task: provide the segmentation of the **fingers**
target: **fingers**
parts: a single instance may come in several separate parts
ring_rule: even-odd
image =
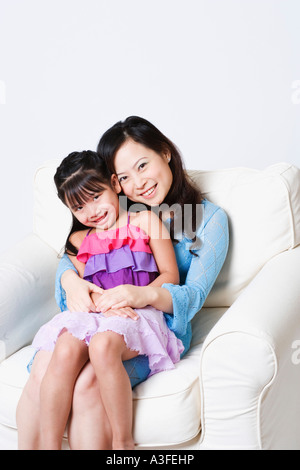
[[[106,290],[103,290],[102,296],[98,299],[97,304],[97,311],[103,313],[111,309],[120,308],[127,307],[130,305],[129,300],[130,302],[128,291],[124,285],[120,286]]]
[[[77,300],[77,301],[70,302],[69,303],[67,299],[67,306],[69,311],[72,312],[92,312],[96,311],[95,306],[89,295],[85,297]]]
[[[113,305],[112,306],[111,308],[114,309],[118,309],[127,307],[130,308],[128,305],[127,300],[124,300],[120,302]]]
[[[127,307],[130,308],[128,304],[128,300],[123,300],[118,302],[116,298],[111,298],[107,296],[104,300],[103,297],[100,297],[96,304],[97,311],[103,313],[111,309],[119,309]]]
[[[103,289],[96,285],[87,281],[89,285],[89,289],[90,293],[92,292],[102,294],[104,293],[104,289]]]
[[[140,317],[138,315],[132,308],[128,307],[124,307],[126,308],[116,309],[110,309],[103,313],[104,316],[106,317],[117,316],[125,318],[130,318],[135,321]]]
[[[85,280],[81,280],[81,284],[74,290],[74,288],[67,296],[67,306],[70,312],[93,312],[97,311],[91,296],[93,293],[102,295],[105,291],[103,289]]]
[[[132,320],[136,320],[140,317],[139,316],[135,310],[130,307],[126,307],[121,309],[122,311],[126,311],[125,312],[129,318],[134,319]]]

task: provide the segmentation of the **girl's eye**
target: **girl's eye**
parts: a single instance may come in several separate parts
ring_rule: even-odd
[[[100,193],[95,193],[91,195],[91,200],[92,198],[94,202],[95,201],[101,196],[102,192],[98,192]]]
[[[77,211],[75,212],[81,211],[83,208],[83,206],[78,206],[75,210]]]
[[[127,177],[125,176],[123,176],[119,178],[119,183],[121,183],[125,181]]]

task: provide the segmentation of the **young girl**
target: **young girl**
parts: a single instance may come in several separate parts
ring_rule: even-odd
[[[34,339],[33,346],[38,350],[54,351],[41,384],[40,397],[41,441],[44,449],[59,449],[71,407],[74,386],[76,379],[86,362],[91,360],[99,385],[101,397],[111,428],[113,449],[134,449],[132,434],[132,394],[130,381],[122,362],[142,354],[148,356],[150,375],[160,371],[174,368],[174,363],[178,362],[183,349],[182,343],[167,326],[162,312],[150,306],[142,309],[111,308],[102,313],[65,311],[57,315],[40,329]],[[64,159],[56,172],[55,181],[60,199],[70,208],[73,216],[73,226],[67,240],[66,250],[81,277],[99,286],[99,293],[93,293],[92,298],[95,303],[106,289],[123,284],[139,286],[141,290],[149,284],[160,287],[164,282],[179,283],[179,277],[174,250],[167,230],[155,214],[148,211],[129,213],[119,207],[118,193],[121,189],[116,176],[110,177],[103,160],[93,151],[75,152]]]

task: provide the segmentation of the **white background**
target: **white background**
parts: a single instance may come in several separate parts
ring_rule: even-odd
[[[183,155],[187,168],[210,169],[245,166],[261,169],[276,162],[287,161],[300,166],[300,0],[0,0],[0,70],[1,252],[32,230],[32,183],[35,169],[47,159],[61,159],[74,150],[95,149],[102,133],[115,122],[133,114],[149,119],[177,144]]]

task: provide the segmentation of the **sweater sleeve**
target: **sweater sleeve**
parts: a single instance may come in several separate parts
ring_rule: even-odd
[[[217,209],[205,219],[197,234],[201,241],[201,247],[195,252],[197,256],[192,256],[191,262],[183,285],[163,284],[162,287],[168,289],[172,296],[173,304],[173,315],[165,314],[166,320],[169,327],[177,336],[184,336],[187,332],[188,324],[195,315],[202,307],[211,289],[214,284],[226,258],[229,240],[227,215],[221,208],[214,206]]]
[[[66,295],[66,291],[62,288],[61,281],[62,274],[66,271],[70,269],[74,271],[78,274],[78,273],[75,267],[67,255],[68,254],[64,254],[59,263],[56,274],[55,287],[55,298],[58,305],[61,311],[63,311],[67,310]]]

